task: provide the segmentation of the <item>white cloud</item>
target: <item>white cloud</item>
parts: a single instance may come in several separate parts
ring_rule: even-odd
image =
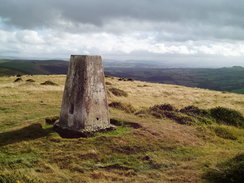
[[[99,54],[107,56],[105,57],[116,56],[119,60],[120,55],[127,54],[133,57],[134,53],[144,52],[153,54],[162,55],[166,54],[171,55],[203,55],[226,56],[238,57],[239,56],[244,56],[244,42],[242,41],[235,42],[213,41],[187,41],[183,42],[161,41],[157,41],[157,35],[152,32],[140,33],[142,32],[136,32],[129,34],[116,34],[103,32],[99,33],[71,33],[48,30],[37,31],[33,30],[18,30],[10,31],[0,30],[0,49],[2,54],[10,51],[17,54],[15,56],[45,57],[62,57],[67,58],[72,54]],[[137,54],[135,54],[136,59]]]
[[[22,43],[31,44],[35,45],[44,43],[44,41],[40,35],[39,36],[38,32],[31,30],[21,30],[16,32],[15,33],[16,39],[20,42]]]

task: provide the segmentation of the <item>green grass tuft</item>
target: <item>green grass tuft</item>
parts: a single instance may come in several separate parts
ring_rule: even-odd
[[[237,140],[237,136],[228,129],[223,127],[215,127],[214,130],[215,134],[219,137],[226,139],[235,140]]]
[[[231,125],[239,127],[244,127],[244,118],[241,113],[235,110],[227,108],[221,107],[217,107],[210,110],[211,116],[216,119],[218,123],[222,123],[224,124]]]

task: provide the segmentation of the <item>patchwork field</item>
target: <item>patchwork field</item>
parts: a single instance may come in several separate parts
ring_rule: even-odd
[[[0,182],[14,182],[18,183],[33,182],[73,182],[163,182],[190,182],[194,183],[214,181],[218,179],[218,172],[214,174],[218,169],[221,174],[220,165],[244,153],[244,139],[243,118],[238,119],[238,115],[244,115],[244,95],[172,85],[150,83],[137,81],[121,80],[115,77],[106,77],[106,84],[108,91],[111,121],[117,126],[117,130],[104,133],[97,133],[94,137],[74,139],[63,139],[52,129],[52,125],[45,122],[45,118],[51,118],[59,115],[65,79],[65,75],[23,75],[21,81],[15,82],[16,76],[0,77]],[[233,115],[233,120],[218,119],[219,109],[215,107],[223,107]],[[58,85],[40,85],[44,82],[50,80]],[[26,81],[31,78],[34,82]]]

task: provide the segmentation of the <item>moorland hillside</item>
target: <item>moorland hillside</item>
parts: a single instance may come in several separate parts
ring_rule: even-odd
[[[116,126],[116,130],[102,133],[96,133],[93,137],[69,139],[62,138],[52,129],[52,124],[59,115],[65,79],[65,75],[23,75],[20,80],[13,76],[0,78],[0,182],[83,182],[190,182],[194,183],[201,182],[224,182],[230,180],[240,181],[243,170],[238,163],[243,163],[244,141],[243,119],[244,109],[244,95],[225,92],[220,92],[203,89],[164,84],[158,84],[111,77],[106,77],[106,86],[108,92],[111,122]]]

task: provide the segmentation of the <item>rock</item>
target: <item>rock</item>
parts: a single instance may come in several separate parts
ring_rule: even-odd
[[[18,82],[23,81],[22,78],[17,78],[17,80],[16,78],[14,82]]]
[[[51,85],[55,86],[59,85],[53,82],[48,80],[49,81],[44,81],[46,82],[41,83],[41,85]]]
[[[46,123],[49,124],[53,124],[57,122],[58,122],[59,118],[58,116],[53,116],[55,117],[50,117],[45,119]]]
[[[30,82],[34,82],[36,81],[32,79],[28,79],[25,81]]]

